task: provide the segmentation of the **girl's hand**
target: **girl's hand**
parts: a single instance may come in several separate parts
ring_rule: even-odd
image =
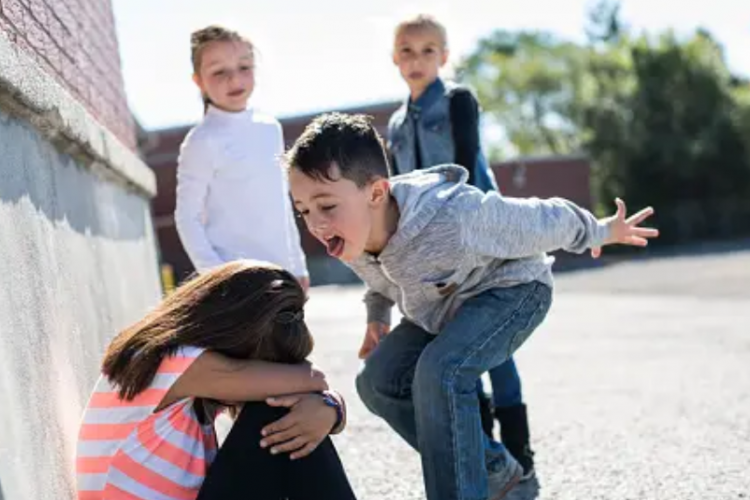
[[[644,247],[648,244],[648,238],[653,238],[658,237],[658,229],[640,227],[639,224],[652,215],[654,211],[652,207],[645,208],[626,219],[627,209],[623,200],[617,198],[615,201],[617,208],[616,214],[603,220],[609,226],[610,234],[609,238],[605,241],[605,245],[614,244],[620,244]],[[596,247],[591,250],[592,257],[597,258],[601,255],[601,247]]]
[[[377,322],[372,322],[367,324],[366,334],[358,354],[360,359],[365,359],[377,346],[382,338],[388,333],[390,328],[389,325]]]
[[[337,421],[337,410],[325,403],[321,395],[312,393],[267,398],[267,402],[270,406],[291,408],[289,413],[282,418],[265,427],[262,431],[263,438],[260,443],[261,447],[265,448],[269,447],[272,454],[292,452],[290,458],[294,460],[309,455],[330,433]]]

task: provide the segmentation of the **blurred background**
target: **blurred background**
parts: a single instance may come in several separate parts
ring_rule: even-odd
[[[176,158],[184,134],[199,120],[202,110],[198,94],[190,78],[189,32],[212,21],[229,25],[248,35],[259,47],[258,82],[251,104],[281,118],[287,144],[291,144],[310,120],[320,112],[336,110],[370,114],[381,131],[408,92],[390,58],[393,28],[400,18],[418,12],[432,13],[446,24],[451,53],[445,76],[473,86],[483,108],[483,140],[503,193],[510,196],[565,196],[602,214],[612,211],[611,200],[620,195],[634,208],[649,204],[656,207],[655,223],[663,233],[656,246],[741,237],[750,233],[750,61],[741,50],[750,45],[750,7],[733,0],[720,0],[689,9],[679,2],[562,0],[498,1],[351,2],[332,0],[321,4],[294,0],[258,6],[233,1],[115,0],[114,5],[125,87],[138,128],[140,152],[157,177],[158,193],[152,207],[165,270],[179,281],[193,271],[178,239],[173,220]],[[331,260],[301,227],[314,284],[348,281],[352,275]],[[559,265],[573,264],[565,255]]]

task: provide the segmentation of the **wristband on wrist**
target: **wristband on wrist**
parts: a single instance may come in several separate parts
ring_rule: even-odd
[[[344,417],[344,411],[339,401],[328,392],[322,392],[320,394],[325,404],[335,409],[336,413],[336,421],[331,430],[335,430],[342,424]]]

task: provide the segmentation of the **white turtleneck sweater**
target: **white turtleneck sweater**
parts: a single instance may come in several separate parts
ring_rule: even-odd
[[[298,277],[307,276],[306,264],[289,197],[288,181],[279,161],[284,149],[282,130],[278,120],[249,109],[239,113],[226,112],[210,106],[204,119],[187,135],[181,147],[178,161],[175,223],[184,247],[198,272],[236,259],[254,259],[274,263],[288,270]]]

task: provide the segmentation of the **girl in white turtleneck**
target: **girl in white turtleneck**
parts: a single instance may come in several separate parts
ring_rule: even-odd
[[[178,163],[175,221],[183,245],[198,272],[238,259],[254,259],[274,263],[285,268],[295,275],[305,289],[310,285],[304,255],[289,198],[286,176],[280,164],[280,157],[284,150],[282,130],[277,120],[246,107],[254,88],[254,59],[252,42],[233,31],[213,26],[193,33],[191,41],[194,80],[202,92],[205,105],[205,117],[186,137],[181,147]]]

